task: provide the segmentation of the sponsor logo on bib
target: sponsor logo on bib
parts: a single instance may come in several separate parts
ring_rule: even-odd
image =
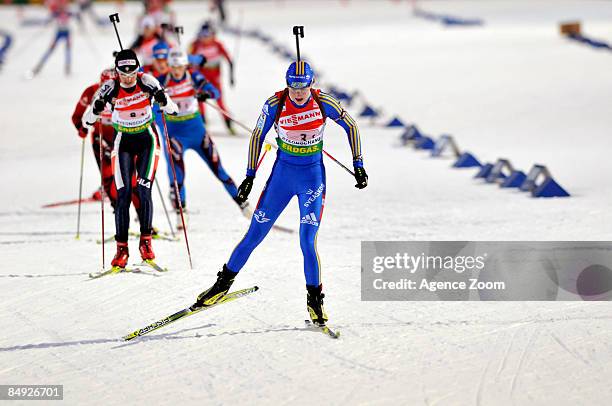
[[[312,110],[305,112],[291,115],[282,117],[279,120],[279,126],[296,126],[309,123],[323,118],[320,110],[316,110]]]

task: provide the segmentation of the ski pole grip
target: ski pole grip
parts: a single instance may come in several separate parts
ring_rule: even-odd
[[[302,38],[304,37],[304,26],[293,26],[293,34]]]
[[[116,13],[109,15],[109,17],[110,21],[114,23],[115,22],[120,22],[119,15],[118,13]]]
[[[183,31],[183,26],[177,26],[173,28],[176,35],[179,46],[181,45],[181,35],[183,34],[184,30]]]

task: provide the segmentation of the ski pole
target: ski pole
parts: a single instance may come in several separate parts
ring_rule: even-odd
[[[228,113],[223,109],[212,103],[207,100],[205,103],[223,113],[232,121],[245,130],[251,133],[251,129],[250,129],[245,125],[234,118]],[[323,149],[323,153],[331,159],[337,164],[354,177],[354,172],[352,171],[329,153]],[[269,145],[274,148],[278,148],[277,146],[267,141],[265,141],[267,145]]]
[[[264,148],[264,152],[259,161],[257,165],[256,170],[257,171],[261,165],[267,153],[271,148],[272,145],[270,144],[265,144]]]
[[[99,149],[100,171],[100,177],[101,185],[100,189],[101,195],[101,226],[102,233],[101,237],[102,245],[102,271],[104,271],[105,263],[105,246],[104,242],[105,236],[105,227],[104,204],[105,197],[104,182],[104,172],[103,149],[103,141],[102,137],[103,135],[100,121],[97,122],[99,137]]]
[[[183,209],[181,204],[179,191],[173,156],[172,155],[172,150],[169,138],[165,116],[164,116],[162,112],[162,119],[164,130],[164,136],[166,141],[166,145],[168,150],[168,154],[170,158],[170,163],[173,175],[173,183],[175,194],[176,202],[179,209],[185,240],[188,256],[190,267],[192,270],[193,267],[189,244],[188,240],[186,224],[185,223]]]
[[[84,162],[85,140],[83,137],[82,142],[81,150],[80,169],[79,191],[78,202],[77,227],[77,230],[75,239],[79,240],[80,236],[80,224],[81,214],[82,192],[83,176]],[[88,136],[89,134],[91,132],[88,132]]]
[[[322,150],[324,154],[334,161],[337,164],[350,174],[355,177],[355,173],[348,168],[348,167],[343,164],[338,160],[326,151],[324,150]]]
[[[163,197],[161,189],[158,182],[156,177],[154,181],[155,184],[159,193],[160,198],[169,226],[171,233],[173,238],[176,238],[176,236],[172,225],[166,205]]]
[[[115,13],[108,16],[111,22],[113,25],[116,35],[118,41],[120,46],[120,49],[123,50],[123,48],[120,37],[118,31],[116,23],[120,22],[119,16],[118,13]]]

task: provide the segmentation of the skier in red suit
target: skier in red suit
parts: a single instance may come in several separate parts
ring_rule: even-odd
[[[205,65],[201,68],[201,72],[204,76],[215,88],[219,90],[220,96],[217,100],[219,107],[225,111],[227,110],[223,97],[221,82],[221,63],[224,58],[229,65],[230,82],[230,86],[234,86],[233,62],[222,43],[216,38],[216,34],[214,29],[210,23],[206,23],[201,27],[196,40],[190,45],[190,54],[199,55],[203,55],[206,59]],[[227,115],[222,113],[225,122],[228,130],[231,134],[235,134],[231,121]],[[200,104],[200,110],[203,118],[205,119],[205,105],[202,101]]]

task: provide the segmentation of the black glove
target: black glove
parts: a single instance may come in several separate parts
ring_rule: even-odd
[[[364,189],[368,184],[368,177],[366,172],[364,168],[362,167],[356,167],[354,168],[355,174],[355,178],[357,182],[358,183],[354,186],[359,189]]]
[[[160,89],[154,94],[154,98],[157,103],[161,106],[165,106],[167,102],[167,98],[165,93],[164,91]]]
[[[248,176],[248,174],[240,185],[238,189],[238,194],[237,192],[236,200],[238,204],[244,203],[248,198],[248,196],[252,190],[254,178],[253,176]]]
[[[103,100],[97,99],[96,99],[93,104],[93,113],[96,115],[98,115],[102,113],[102,112],[105,108],[105,104],[106,104]]]
[[[210,92],[204,91],[202,92],[197,94],[197,100],[201,102],[203,102],[214,97],[213,96]]]

